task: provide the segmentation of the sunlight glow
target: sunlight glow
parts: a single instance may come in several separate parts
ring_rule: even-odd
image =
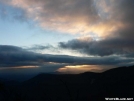
[[[77,74],[87,72],[102,72],[103,70],[103,68],[98,67],[100,66],[94,65],[78,65],[72,66],[68,65],[70,66],[66,66],[62,68],[60,68],[56,71],[63,73],[72,74]]]
[[[34,68],[38,68],[40,66],[20,66],[16,67],[3,67],[5,68],[1,67],[0,70],[9,69],[21,69]]]

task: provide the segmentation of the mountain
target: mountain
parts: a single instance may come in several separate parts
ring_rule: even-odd
[[[133,93],[134,89],[134,66],[129,66],[131,67],[120,67],[112,69],[111,69],[100,74],[99,78],[97,79],[91,87],[90,91],[92,94],[91,100],[97,100],[104,99],[106,97],[113,97],[126,98],[130,97],[130,98],[134,97],[134,91]]]
[[[6,101],[98,101],[105,100],[105,97],[114,97],[125,98],[134,97],[134,92],[133,94],[134,86],[134,66],[129,66],[131,67],[122,67],[111,69],[101,73],[85,72],[87,73],[77,74],[49,74],[43,73],[21,83],[16,83],[16,85],[9,85],[3,86],[3,84],[1,84],[1,89],[0,94],[1,95],[6,93],[8,95],[6,95],[8,99],[5,100]],[[2,99],[4,99],[4,97],[0,97],[2,98],[0,99],[0,101],[4,101],[4,100],[1,100]],[[5,93],[1,93],[4,91]]]
[[[41,94],[45,94],[45,98],[43,98],[44,100],[50,98],[55,101],[56,99],[60,101],[68,101],[77,99],[77,101],[86,100],[88,96],[87,93],[88,92],[87,88],[89,87],[90,83],[93,78],[97,77],[97,73],[84,73],[82,74],[55,74],[40,74],[33,78],[29,80],[24,82],[23,85],[23,90],[28,91],[28,94],[30,94],[36,98],[32,98],[35,99],[37,98],[39,100],[43,95]],[[40,95],[38,96],[37,97],[37,92]],[[79,97],[77,97],[78,95],[79,92]],[[35,92],[34,94],[32,93]],[[53,96],[52,98],[50,97]]]

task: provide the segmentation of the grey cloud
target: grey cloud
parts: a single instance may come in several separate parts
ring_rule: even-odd
[[[82,53],[84,53],[90,55],[102,56],[117,55],[123,55],[130,54],[134,52],[134,44],[133,46],[134,40],[128,40],[124,39],[126,40],[119,38],[109,38],[107,39],[106,39],[98,41],[93,40],[89,41],[85,40],[84,42],[84,40],[74,39],[67,42],[61,42],[59,43],[59,47],[66,49],[71,49],[76,50]]]
[[[111,14],[111,18],[108,20],[113,20],[118,23],[118,22],[122,24],[121,26],[117,27],[117,30],[112,33],[110,37],[113,36],[126,40],[133,40],[134,36],[134,28],[133,30],[134,22],[134,15],[133,11],[134,7],[134,1],[132,0],[114,0],[113,2],[113,6],[111,8],[111,12],[110,10]]]
[[[75,50],[77,50],[80,52],[90,55],[106,56],[113,55],[122,55],[129,56],[134,53],[134,27],[134,15],[133,11],[134,7],[134,1],[132,0],[111,0],[111,2],[109,4],[110,8],[109,12],[110,16],[107,22],[109,21],[113,21],[115,25],[112,25],[115,26],[117,27],[116,28],[114,31],[108,32],[110,34],[107,37],[98,41],[92,40],[86,40],[82,41],[78,39],[71,40],[67,42],[61,42],[60,41],[59,46],[63,48],[67,48]],[[117,25],[120,24],[118,25],[120,26],[116,26],[117,23]]]
[[[34,51],[38,50],[42,50],[46,49],[55,48],[51,45],[34,45],[25,49],[30,50],[36,50]]]
[[[134,20],[134,15],[133,11],[134,5],[134,1],[132,0],[117,0],[119,1],[115,0],[113,2],[113,6],[111,10],[114,10],[112,14],[115,19],[118,20],[122,21],[126,23],[131,23],[131,25]]]
[[[94,22],[98,16],[97,13],[97,12],[93,4],[93,0],[82,0],[84,1],[78,0],[73,1],[71,0],[55,0],[57,1],[49,0],[30,0],[25,2],[29,3],[28,4],[32,6],[33,5],[42,5],[40,6],[44,5],[43,6],[44,11],[40,13],[42,17],[44,17],[45,20],[46,16],[50,16],[49,17],[48,21],[51,17],[59,17],[59,18],[61,17],[70,18],[71,21],[73,19],[74,20],[78,18],[86,20],[85,19],[85,17],[87,21],[88,20],[92,21],[94,18]],[[45,14],[47,13],[48,15]]]
[[[0,45],[0,67],[8,67],[25,66],[37,66],[42,67],[46,64],[49,64],[49,62],[57,63],[59,64],[52,64],[56,66],[57,65],[115,65],[124,63],[128,63],[133,61],[133,59],[129,58],[126,59],[118,57],[113,56],[109,57],[79,57],[63,55],[58,55],[42,54],[36,53],[29,51],[26,50],[19,47],[14,46]]]
[[[92,0],[82,0],[84,1],[78,0],[73,1],[71,0],[55,0],[57,1],[50,0],[20,0],[20,2],[22,1],[22,5],[18,6],[20,5],[15,5],[15,7],[20,8],[22,7],[22,9],[24,5],[26,5],[30,8],[33,9],[31,8],[41,7],[41,11],[37,12],[35,10],[35,14],[37,14],[39,18],[40,17],[45,20],[47,17],[47,20],[51,20],[51,18],[55,18],[56,17],[61,18],[59,19],[60,21],[62,17],[69,18],[69,20],[76,20],[78,18],[80,20],[85,20],[85,18],[88,22],[89,20],[92,21],[98,19],[99,17],[97,13],[97,11],[95,7],[94,6],[94,1]],[[1,0],[0,2],[6,4],[10,5],[10,4],[14,6],[15,0],[14,2],[11,0],[12,1],[6,0]],[[25,11],[25,8],[24,9]]]

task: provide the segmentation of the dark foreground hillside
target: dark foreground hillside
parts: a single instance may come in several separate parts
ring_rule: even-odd
[[[0,101],[98,101],[105,100],[105,97],[116,97],[127,98],[131,97],[131,99],[134,95],[134,66],[130,66],[132,67],[123,67],[112,69],[102,73],[95,73],[89,72],[81,74],[74,75],[68,74],[40,74],[26,81],[20,83],[15,81],[7,81],[1,80],[0,83]]]

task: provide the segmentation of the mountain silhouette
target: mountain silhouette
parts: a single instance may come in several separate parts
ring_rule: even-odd
[[[80,74],[49,74],[43,73],[36,76],[30,79],[20,83],[20,82],[11,81],[9,82],[1,82],[0,85],[0,101],[98,101],[105,100],[106,97],[114,97],[125,98],[134,97],[134,92],[133,94],[134,86],[134,66],[130,66],[128,67],[120,67],[112,69],[105,71],[106,72],[98,73],[88,72]],[[4,98],[8,96],[8,99]]]
[[[134,66],[129,66],[131,67],[122,67],[111,69],[100,74],[99,77],[94,83],[91,87],[90,91],[92,94],[91,100],[98,100],[102,99],[101,100],[105,98],[106,97],[116,97],[123,98],[134,97],[134,91],[133,93],[134,89]]]

